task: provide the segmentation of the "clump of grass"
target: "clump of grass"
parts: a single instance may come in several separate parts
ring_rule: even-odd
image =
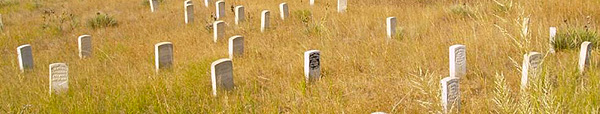
[[[556,34],[555,39],[555,41],[551,43],[557,50],[564,50],[577,49],[581,43],[582,43],[586,41],[590,41],[595,48],[598,42],[599,42],[598,35],[595,31],[592,31],[580,28],[574,28],[572,29],[567,29],[567,31],[562,32],[560,31]]]
[[[300,20],[301,20],[302,23],[306,25],[311,21],[312,21],[312,13],[308,10],[298,10],[293,12],[294,16]]]
[[[499,12],[506,12],[510,11],[513,7],[513,1],[511,0],[504,0],[502,1],[494,0],[495,4],[496,3],[494,7],[492,7],[494,11]]]
[[[458,4],[456,5],[450,6],[450,11],[453,15],[454,14],[466,17],[473,16],[474,12],[473,13],[472,7],[471,9],[468,5],[464,4]]]
[[[5,8],[6,7],[18,5],[20,3],[18,1],[10,0],[0,0],[0,8]]]
[[[107,27],[117,26],[118,22],[117,21],[114,17],[107,15],[109,14],[97,13],[98,14],[94,17],[88,20],[88,26],[94,29],[98,28],[102,28]]]

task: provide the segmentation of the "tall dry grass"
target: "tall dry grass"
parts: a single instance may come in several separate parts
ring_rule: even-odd
[[[347,13],[336,13],[336,0],[317,0],[316,5],[310,7],[307,0],[227,0],[226,37],[240,34],[245,37],[246,52],[244,57],[234,59],[234,78],[237,90],[229,92],[220,91],[218,97],[211,97],[209,64],[220,58],[228,57],[226,39],[213,44],[211,32],[204,27],[212,22],[213,7],[205,8],[201,0],[193,0],[196,22],[190,25],[184,25],[183,0],[163,0],[157,12],[151,14],[149,6],[140,0],[1,0],[0,5],[4,26],[0,36],[0,83],[0,112],[11,113],[182,113],[190,112],[203,113],[367,113],[379,111],[394,113],[441,113],[439,80],[448,75],[448,47],[454,44],[463,44],[467,46],[468,73],[461,81],[461,113],[597,113],[600,109],[600,89],[597,51],[593,51],[590,71],[583,76],[577,74],[577,50],[561,50],[554,54],[546,54],[548,47],[548,27],[557,26],[559,31],[583,27],[586,15],[592,17],[592,31],[596,31],[600,16],[600,2],[595,0],[514,0],[481,1],[477,0],[349,0]],[[521,91],[519,65],[523,54],[529,51],[544,52],[543,74],[530,89]],[[48,95],[48,64],[65,61],[69,66],[69,93],[52,96]],[[311,49],[322,50],[322,79],[316,84],[304,84],[302,53]],[[174,68],[166,72],[154,73],[153,45],[165,41],[174,42]],[[32,44],[35,68],[33,72],[20,73],[17,62],[16,47],[23,44]],[[94,50],[92,58],[80,60],[77,53],[77,35],[89,34],[93,36]],[[93,29],[85,23],[94,18],[99,11],[110,16],[118,21],[118,26]],[[387,43],[385,39],[385,17],[397,16],[400,36]],[[230,5],[245,5],[247,22],[235,26]],[[272,29],[260,34],[260,10],[271,10]],[[286,1],[290,7],[291,19],[282,22],[278,16],[278,5]],[[527,29],[528,35],[522,35],[524,17],[530,19]]]

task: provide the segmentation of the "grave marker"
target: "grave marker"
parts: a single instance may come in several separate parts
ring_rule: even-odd
[[[211,78],[213,94],[215,96],[217,96],[217,88],[222,88],[229,91],[234,89],[233,70],[233,64],[231,60],[232,59],[219,59],[211,64]]]
[[[245,14],[244,7],[242,6],[237,6],[233,9],[235,9],[234,12],[235,10],[234,14],[235,12],[235,24],[238,25],[243,21],[245,21]]]
[[[313,6],[315,1],[316,0],[310,0],[310,6]]]
[[[453,112],[459,112],[460,108],[460,96],[459,79],[456,77],[445,77],[447,78],[443,78],[440,82],[442,86],[442,105],[444,112],[448,113]]]
[[[18,59],[19,67],[21,71],[21,72],[25,72],[25,70],[30,70],[34,68],[32,52],[32,49],[30,45],[29,44],[25,44],[18,47],[17,48]]]
[[[282,20],[284,20],[289,17],[289,11],[287,3],[282,3],[279,5],[280,11],[280,16]]]
[[[549,33],[550,49],[550,53],[555,53],[555,48],[553,44],[555,43],[555,37],[557,32],[557,28],[555,27],[550,27],[549,29]]]
[[[338,0],[338,8],[337,6],[338,12],[342,13],[346,11],[347,7],[347,0]]]
[[[205,7],[209,7],[209,5],[211,2],[211,0],[204,0],[205,5],[204,3]]]
[[[91,35],[83,35],[78,37],[78,43],[79,53],[79,57],[83,59],[84,58],[91,57],[92,55],[92,49],[93,51],[92,44],[92,39]]]
[[[261,14],[261,32],[264,32],[268,27],[269,29],[270,24],[269,26],[270,22],[269,23],[270,19],[270,12],[267,10],[263,10]]]
[[[214,38],[214,42],[217,43],[218,39],[223,39],[225,35],[225,22],[223,21],[217,21],[213,23],[213,30]]]
[[[589,66],[590,62],[590,60],[589,60],[592,47],[591,42],[586,41],[581,44],[579,58],[579,65],[578,63],[579,69],[579,73],[582,74],[583,74],[587,66]]]
[[[388,17],[386,20],[386,25],[387,37],[388,39],[392,39],[393,37],[396,33],[396,24],[397,22],[396,17]]]
[[[467,70],[466,65],[467,67],[466,58],[466,47],[463,45],[454,45],[449,48],[449,63],[450,77],[455,77],[460,78],[466,75]]]
[[[68,91],[68,66],[64,63],[54,63],[49,65],[49,93],[51,94],[53,93],[57,94],[62,93],[66,91]]]
[[[215,12],[217,20],[221,20],[220,19],[225,17],[226,16],[225,13],[226,15],[225,6],[225,2],[223,1],[217,1],[215,4],[216,8]]]
[[[304,68],[306,80],[307,84],[308,83],[319,80],[321,78],[320,75],[321,68],[320,51],[318,50],[309,50],[311,51],[306,51],[304,54]]]
[[[237,35],[238,36],[234,36],[229,39],[229,47],[228,45],[229,57],[231,59],[233,59],[234,56],[243,56],[244,50],[244,37]]]
[[[160,69],[164,69],[169,68],[172,66],[173,62],[173,46],[171,42],[160,42],[155,45],[155,62],[156,72],[159,72]]]
[[[190,2],[189,0],[185,2],[185,7],[184,5],[185,11],[184,10],[185,18],[185,23],[188,24],[193,22],[194,20],[194,12],[193,3],[192,5],[191,0]]]
[[[157,10],[159,6],[159,1],[157,0],[149,0],[150,8],[151,8],[151,12],[155,12],[155,10]]]
[[[541,72],[542,67],[541,65],[543,57],[541,53],[537,52],[529,52],[528,54],[524,54],[524,58],[522,67],[522,71],[521,88],[527,88],[528,81],[531,79],[537,79],[537,76],[542,73]]]

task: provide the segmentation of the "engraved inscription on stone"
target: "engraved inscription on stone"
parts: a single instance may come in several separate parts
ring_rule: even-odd
[[[455,77],[459,78],[466,75],[466,47],[463,45],[454,45],[449,48],[450,51],[449,52],[450,58],[449,56],[450,66],[450,77]]]
[[[49,69],[50,75],[49,74],[50,84],[50,93],[56,93],[56,94],[64,92],[68,90],[68,66],[64,63],[54,63],[49,65]]]
[[[244,21],[245,21],[245,14],[244,7],[242,6],[236,6],[235,9],[235,24],[237,25]]]
[[[442,106],[444,110],[444,112],[457,112],[460,108],[460,98],[459,79],[456,77],[447,77],[443,79],[439,82],[442,84]]]
[[[267,10],[263,10],[261,14],[261,32],[264,32],[268,27],[269,29],[270,24],[269,26],[270,22],[269,23],[270,19],[270,12]]]
[[[18,47],[17,46],[18,61],[21,72],[25,72],[25,70],[30,70],[34,68],[33,57],[32,53],[32,49],[30,45],[28,44],[24,44],[26,45],[22,45]]]
[[[311,50],[304,53],[304,57],[305,73],[306,81],[309,82],[315,81],[320,79],[320,72],[321,66],[320,61],[321,63],[320,56],[320,51],[318,50]]]
[[[219,59],[211,64],[211,78],[213,90],[213,95],[216,96],[217,94],[217,88],[221,88],[229,91],[234,89],[233,70],[233,64],[231,60],[232,59]]]
[[[533,80],[537,79],[538,75],[542,74],[541,73],[542,68],[541,65],[543,58],[542,54],[538,52],[529,52],[529,53],[524,55],[523,65],[522,67],[522,71],[521,88],[527,88],[528,84],[527,86],[529,80]]]
[[[172,66],[173,62],[173,46],[171,42],[162,42],[155,45],[155,58],[156,72],[160,71],[158,70],[160,69],[164,69],[169,68]]]
[[[238,56],[243,56],[244,50],[244,37],[237,35],[238,36],[234,36],[229,39],[229,55],[230,59],[234,59],[232,58]]]
[[[223,21],[217,21],[213,23],[213,29],[214,39],[213,39],[216,44],[218,40],[219,39],[223,39],[225,35],[225,22]]]
[[[83,35],[78,37],[78,42],[79,54],[80,58],[82,58],[91,57],[92,55],[92,37],[89,35]]]

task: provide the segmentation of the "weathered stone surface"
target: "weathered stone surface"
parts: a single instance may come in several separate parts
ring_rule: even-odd
[[[445,77],[447,78],[443,78],[440,82],[442,86],[441,91],[442,89],[442,105],[444,112],[448,113],[453,112],[458,112],[460,109],[460,96],[459,79],[456,77]]]
[[[304,54],[304,67],[305,75],[307,83],[308,83],[319,80],[321,78],[320,74],[321,68],[321,64],[320,51],[318,50],[309,50],[311,51],[306,51]]]
[[[220,88],[224,89],[229,91],[234,89],[233,69],[233,64],[231,60],[232,59],[219,59],[211,64],[211,78],[213,93],[214,96],[217,96],[217,89]]]
[[[155,62],[156,72],[159,72],[160,68],[161,69],[171,68],[171,67],[173,63],[173,44],[170,42],[162,42],[155,45]]]
[[[280,16],[282,20],[284,20],[289,17],[289,9],[287,3],[282,3],[279,5],[280,11]]]
[[[586,69],[590,64],[590,59],[589,61],[591,50],[592,50],[592,46],[591,42],[586,41],[581,44],[579,58],[579,65],[578,63],[579,73],[583,75]]]
[[[242,22],[245,21],[245,10],[243,6],[236,6],[234,9],[235,13],[234,11],[235,15],[235,24],[238,25]]]
[[[268,27],[269,29],[270,23],[269,21],[271,20],[269,19],[270,17],[270,12],[267,10],[263,10],[261,14],[261,32],[264,32]]]
[[[543,57],[541,53],[537,52],[529,52],[528,54],[524,54],[524,58],[522,68],[522,72],[521,87],[523,88],[527,88],[528,86],[528,81],[537,79],[537,77],[541,74],[542,68],[541,64],[543,59]]]
[[[218,39],[223,39],[225,35],[225,22],[223,21],[217,21],[213,23],[213,29],[214,39],[213,39],[216,44],[218,41]]]
[[[59,94],[68,91],[68,66],[64,63],[54,63],[49,65],[49,89],[49,93],[52,94]]]
[[[25,72],[26,70],[30,70],[34,68],[34,64],[33,60],[32,49],[30,45],[28,44],[24,44],[26,45],[22,45],[18,47],[17,46],[17,51],[18,57],[19,67],[21,71],[21,72]]]
[[[396,17],[388,17],[386,20],[386,27],[387,37],[388,39],[392,39],[393,37],[396,33],[396,28],[397,22]]]
[[[220,20],[226,16],[225,3],[224,1],[217,1],[215,4],[216,8],[215,12],[217,20]]]
[[[450,77],[455,77],[460,78],[466,75],[467,70],[466,52],[466,47],[463,45],[454,45],[449,48],[449,63]]]
[[[243,56],[244,50],[244,37],[237,35],[238,36],[234,36],[229,39],[229,47],[228,45],[229,58],[232,59],[237,56]]]
[[[91,35],[83,35],[78,37],[78,42],[79,54],[80,58],[84,58],[91,57],[92,55],[92,49],[93,51],[92,44],[92,39]]]

